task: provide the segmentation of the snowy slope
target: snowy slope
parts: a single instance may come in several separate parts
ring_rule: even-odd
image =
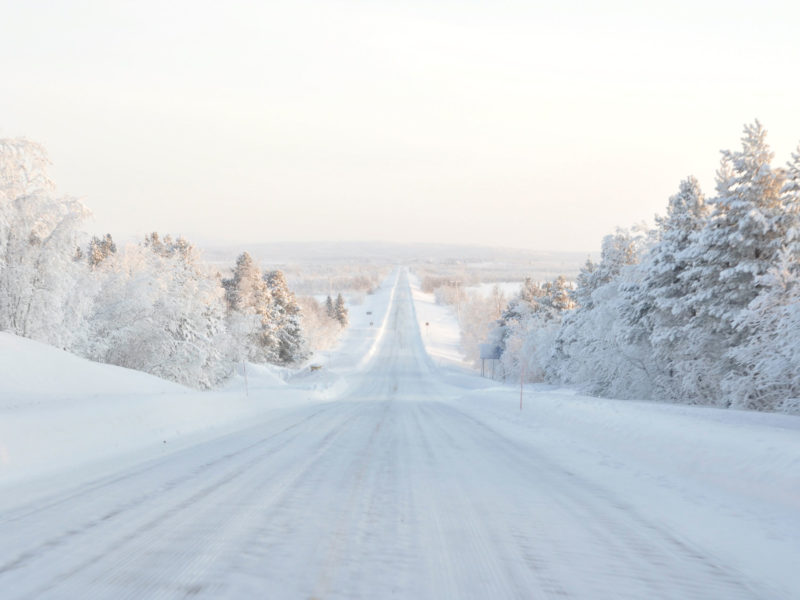
[[[50,486],[53,476],[77,481],[87,469],[86,476],[170,452],[209,435],[216,435],[244,424],[264,414],[267,409],[286,404],[288,394],[282,393],[279,400],[271,398],[269,392],[281,388],[266,374],[259,378],[255,368],[251,374],[252,386],[264,390],[264,397],[245,397],[242,388],[211,394],[198,392],[140,372],[92,362],[51,347],[7,334],[0,334],[0,487],[22,480],[40,480],[46,476]]]
[[[122,393],[143,394],[181,393],[187,391],[185,387],[140,372],[92,362],[47,345],[6,333],[0,332],[0,401],[0,409],[7,409],[16,406],[52,401],[60,401],[91,396],[114,396]]]

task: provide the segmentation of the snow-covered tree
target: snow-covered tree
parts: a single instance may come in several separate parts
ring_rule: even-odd
[[[570,294],[571,287],[564,277],[560,276],[551,282],[537,284],[527,277],[522,285],[518,296],[510,301],[493,328],[489,331],[488,343],[501,349],[500,369],[503,377],[518,377],[523,369],[528,381],[541,381],[545,379],[545,367],[553,350],[553,342],[558,332],[563,314],[575,306]]]
[[[731,349],[730,354],[737,366],[734,376],[724,382],[723,390],[734,407],[764,410],[790,409],[789,403],[794,403],[793,410],[800,410],[800,343],[797,336],[800,331],[800,147],[788,163],[781,195],[782,212],[778,230],[784,234],[783,243],[774,266],[758,280],[761,287],[760,293],[739,315],[735,324],[738,330],[749,332],[742,344]]]
[[[772,153],[765,141],[766,130],[758,122],[745,127],[741,151],[724,151],[721,167],[717,175],[717,196],[711,200],[712,214],[689,248],[679,257],[692,265],[680,275],[689,290],[677,310],[691,315],[688,324],[681,331],[686,351],[678,359],[682,362],[677,366],[686,384],[685,393],[694,401],[729,405],[729,400],[723,392],[726,379],[739,377],[738,363],[731,350],[741,345],[754,332],[740,318],[740,313],[764,290],[763,278],[775,264],[787,234],[783,227],[782,172],[771,167]]]
[[[156,234],[150,234],[144,243],[130,246],[121,254],[110,255],[94,270],[102,283],[89,321],[90,333],[85,352],[92,359],[139,370],[194,387],[208,388],[218,383],[230,374],[232,367],[231,342],[226,329],[225,314],[225,293],[218,278],[203,266],[194,247],[182,238],[160,240]]]
[[[80,227],[90,212],[76,199],[55,196],[55,187],[47,173],[49,162],[45,150],[39,145],[24,139],[1,139],[0,144],[0,329],[63,347],[70,347],[81,324],[85,307],[85,296],[74,292],[85,267],[73,259],[81,236]]]
[[[294,295],[290,290],[282,270],[274,270],[264,274],[264,279],[271,293],[272,301],[271,319],[277,332],[277,363],[285,365],[294,364],[307,358],[309,354],[301,322],[301,309]]]
[[[312,296],[299,296],[298,301],[302,316],[303,334],[307,341],[309,351],[314,352],[332,348],[342,333],[342,329],[338,321],[329,316],[325,303],[320,303]]]
[[[333,300],[330,294],[329,294],[326,299],[325,305],[326,311],[328,318],[333,319],[331,320],[336,320],[336,314]]]
[[[345,301],[341,293],[339,293],[336,299],[334,309],[334,314],[336,319],[344,329],[349,323],[349,312],[346,306]]]
[[[604,237],[600,264],[589,263],[582,271],[574,295],[575,299],[582,299],[584,303],[565,315],[562,325],[553,342],[553,350],[546,367],[548,379],[577,384],[594,393],[621,397],[642,396],[650,393],[648,357],[637,344],[631,344],[631,326],[635,319],[631,314],[633,307],[630,290],[639,285],[640,273],[635,269],[652,240],[651,235],[643,227],[631,231],[619,229],[616,234]]]
[[[110,234],[106,234],[102,239],[94,235],[89,243],[88,250],[88,260],[90,267],[95,268],[102,262],[112,254],[117,253],[117,247]]]
[[[257,363],[279,363],[279,326],[275,319],[272,294],[259,266],[248,253],[244,252],[237,259],[232,278],[223,280],[229,309],[229,326],[237,342],[242,358]]]
[[[781,253],[778,263],[762,280],[765,290],[740,314],[736,326],[750,331],[749,335],[742,344],[731,349],[730,354],[737,364],[736,377],[728,379],[724,388],[727,401],[732,407],[762,410],[800,409],[800,343],[798,339],[800,328],[800,256],[787,248]]]
[[[696,179],[690,176],[680,184],[679,192],[669,199],[666,216],[657,218],[657,240],[643,261],[640,270],[644,272],[641,284],[637,289],[629,289],[628,294],[634,309],[635,320],[630,323],[636,342],[649,345],[652,356],[651,374],[656,393],[664,399],[680,400],[685,393],[681,368],[678,364],[680,355],[685,354],[683,330],[692,316],[683,300],[689,289],[690,282],[685,279],[685,273],[691,266],[686,254],[698,234],[706,224],[709,214],[708,205]]]

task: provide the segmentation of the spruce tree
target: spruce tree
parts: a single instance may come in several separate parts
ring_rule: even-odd
[[[301,310],[295,296],[290,290],[288,284],[282,271],[276,270],[265,274],[264,279],[270,291],[272,298],[272,319],[275,326],[278,344],[277,349],[277,363],[286,365],[295,363],[305,359],[309,354],[301,320]]]
[[[94,235],[89,243],[88,254],[88,260],[90,267],[94,269],[111,255],[117,253],[117,248],[110,234],[106,234],[102,239]]]
[[[326,306],[326,313],[329,319],[336,320],[336,314],[333,300],[329,293],[326,299],[325,308]]]
[[[681,331],[691,319],[691,313],[683,299],[690,289],[690,281],[685,273],[691,266],[686,254],[693,244],[696,237],[706,224],[709,214],[708,205],[696,179],[690,176],[680,184],[679,191],[669,199],[666,216],[657,218],[657,243],[651,248],[642,267],[645,273],[638,295],[633,301],[637,306],[641,320],[638,324],[648,337],[654,359],[654,382],[660,395],[666,399],[679,399],[684,393],[682,368],[679,363],[686,349],[683,345],[684,337]]]
[[[712,214],[692,244],[681,257],[693,266],[680,275],[689,289],[680,309],[691,316],[684,332],[687,355],[681,368],[684,377],[690,379],[694,400],[728,405],[729,401],[722,393],[724,379],[737,376],[737,361],[732,358],[731,350],[741,345],[753,331],[749,326],[736,326],[741,312],[764,290],[763,278],[775,263],[786,235],[781,229],[783,207],[781,191],[783,174],[770,166],[773,155],[765,140],[766,132],[759,122],[745,126],[741,151],[724,151],[720,170],[717,175],[717,197],[711,200]]]
[[[335,306],[335,318],[340,324],[343,328],[347,326],[349,322],[349,314],[343,297],[341,293],[339,293],[336,299]]]
[[[245,358],[254,362],[279,362],[278,356],[279,350],[278,329],[272,295],[259,266],[248,253],[244,252],[237,259],[232,278],[223,280],[230,317],[230,326],[240,340]]]

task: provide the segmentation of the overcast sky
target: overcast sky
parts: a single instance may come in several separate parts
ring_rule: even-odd
[[[294,0],[283,2],[49,2],[0,0],[0,137],[26,136],[48,147],[59,191],[83,198],[95,216],[89,228],[121,238],[151,230],[184,234],[200,241],[374,240],[477,243],[547,250],[593,250],[613,227],[652,219],[687,174],[695,174],[710,194],[721,148],[738,147],[743,123],[760,118],[781,164],[800,140],[800,37],[797,33],[800,2],[581,2],[386,0]]]

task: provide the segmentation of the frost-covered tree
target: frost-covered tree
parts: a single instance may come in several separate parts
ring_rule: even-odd
[[[738,330],[749,332],[742,344],[731,349],[730,354],[737,366],[734,376],[726,380],[723,389],[734,407],[763,410],[800,409],[800,304],[800,147],[788,164],[781,196],[782,212],[778,231],[784,232],[784,239],[775,264],[765,275],[759,278],[761,292],[739,315],[735,324]]]
[[[620,397],[643,396],[650,393],[648,357],[638,345],[631,345],[631,323],[636,319],[630,314],[633,309],[630,293],[625,292],[639,285],[640,274],[635,268],[651,241],[650,233],[640,228],[632,231],[619,229],[616,234],[604,237],[600,263],[596,265],[590,263],[583,269],[573,296],[585,302],[567,313],[553,343],[553,349],[546,368],[548,379],[581,385],[590,392]]]
[[[229,311],[229,326],[237,342],[242,358],[257,363],[279,363],[279,326],[275,320],[272,294],[259,266],[248,253],[244,252],[237,259],[232,278],[223,280]]]
[[[102,239],[94,235],[89,243],[88,250],[88,261],[91,268],[95,268],[102,262],[112,254],[117,253],[117,247],[110,234],[106,234]]]
[[[339,293],[336,299],[334,309],[334,314],[336,319],[344,329],[349,323],[349,312],[346,306],[345,301],[341,293]]]
[[[194,247],[182,238],[160,240],[156,234],[150,234],[143,244],[129,246],[124,253],[108,256],[95,271],[102,283],[89,321],[90,334],[85,353],[92,359],[143,371],[190,386],[204,388],[212,387],[230,374],[232,367],[231,342],[226,328],[225,313],[225,293],[218,278],[203,266]]]
[[[271,319],[277,332],[277,364],[287,365],[294,364],[307,358],[309,354],[301,320],[301,309],[294,295],[290,290],[282,270],[274,270],[264,274],[264,279],[271,293],[272,301]]]
[[[55,196],[55,187],[47,173],[49,162],[44,147],[24,139],[1,139],[0,144],[0,329],[63,347],[70,347],[81,325],[86,295],[76,294],[76,287],[85,267],[74,260],[75,248],[79,246],[80,228],[90,212],[76,199]]]
[[[306,339],[310,353],[332,348],[340,337],[342,329],[337,321],[329,316],[325,303],[320,303],[312,296],[300,296],[298,300],[302,316],[303,335]]]
[[[678,364],[680,355],[685,353],[683,330],[692,317],[691,313],[683,300],[690,289],[685,273],[693,264],[687,260],[687,251],[692,245],[696,237],[706,224],[709,214],[708,205],[696,179],[690,176],[680,184],[679,192],[669,199],[666,216],[657,218],[657,240],[643,261],[640,270],[644,272],[640,287],[627,290],[634,309],[635,321],[630,322],[636,343],[649,344],[652,355],[651,374],[656,393],[664,399],[680,400],[685,392],[683,382],[683,374]]]
[[[326,299],[325,305],[326,311],[328,318],[333,319],[331,320],[336,320],[336,314],[333,300],[330,294],[329,294]]]
[[[538,284],[527,278],[522,285],[518,296],[511,300],[489,333],[488,342],[501,350],[500,366],[503,377],[518,377],[523,369],[528,381],[542,381],[545,377],[545,367],[553,350],[553,343],[559,329],[564,312],[572,309],[575,305],[570,293],[570,284],[560,275],[555,281]]]
[[[741,345],[754,332],[740,320],[740,314],[764,289],[763,278],[775,264],[787,233],[783,229],[782,172],[771,168],[772,153],[765,141],[766,130],[757,122],[745,127],[741,151],[724,151],[721,167],[717,174],[717,196],[711,200],[712,214],[696,237],[696,241],[682,254],[681,259],[693,265],[680,275],[689,288],[679,309],[690,315],[689,323],[681,332],[686,350],[678,359],[682,362],[677,367],[682,373],[690,400],[728,405],[729,401],[723,392],[726,379],[739,377],[738,365],[731,350]]]
[[[736,325],[749,331],[749,336],[742,344],[731,349],[730,354],[737,364],[736,377],[728,379],[725,386],[726,399],[732,407],[761,410],[773,410],[790,409],[796,412],[800,410],[800,329],[800,255],[786,249],[781,253],[778,263],[762,280],[765,290],[740,314]]]

